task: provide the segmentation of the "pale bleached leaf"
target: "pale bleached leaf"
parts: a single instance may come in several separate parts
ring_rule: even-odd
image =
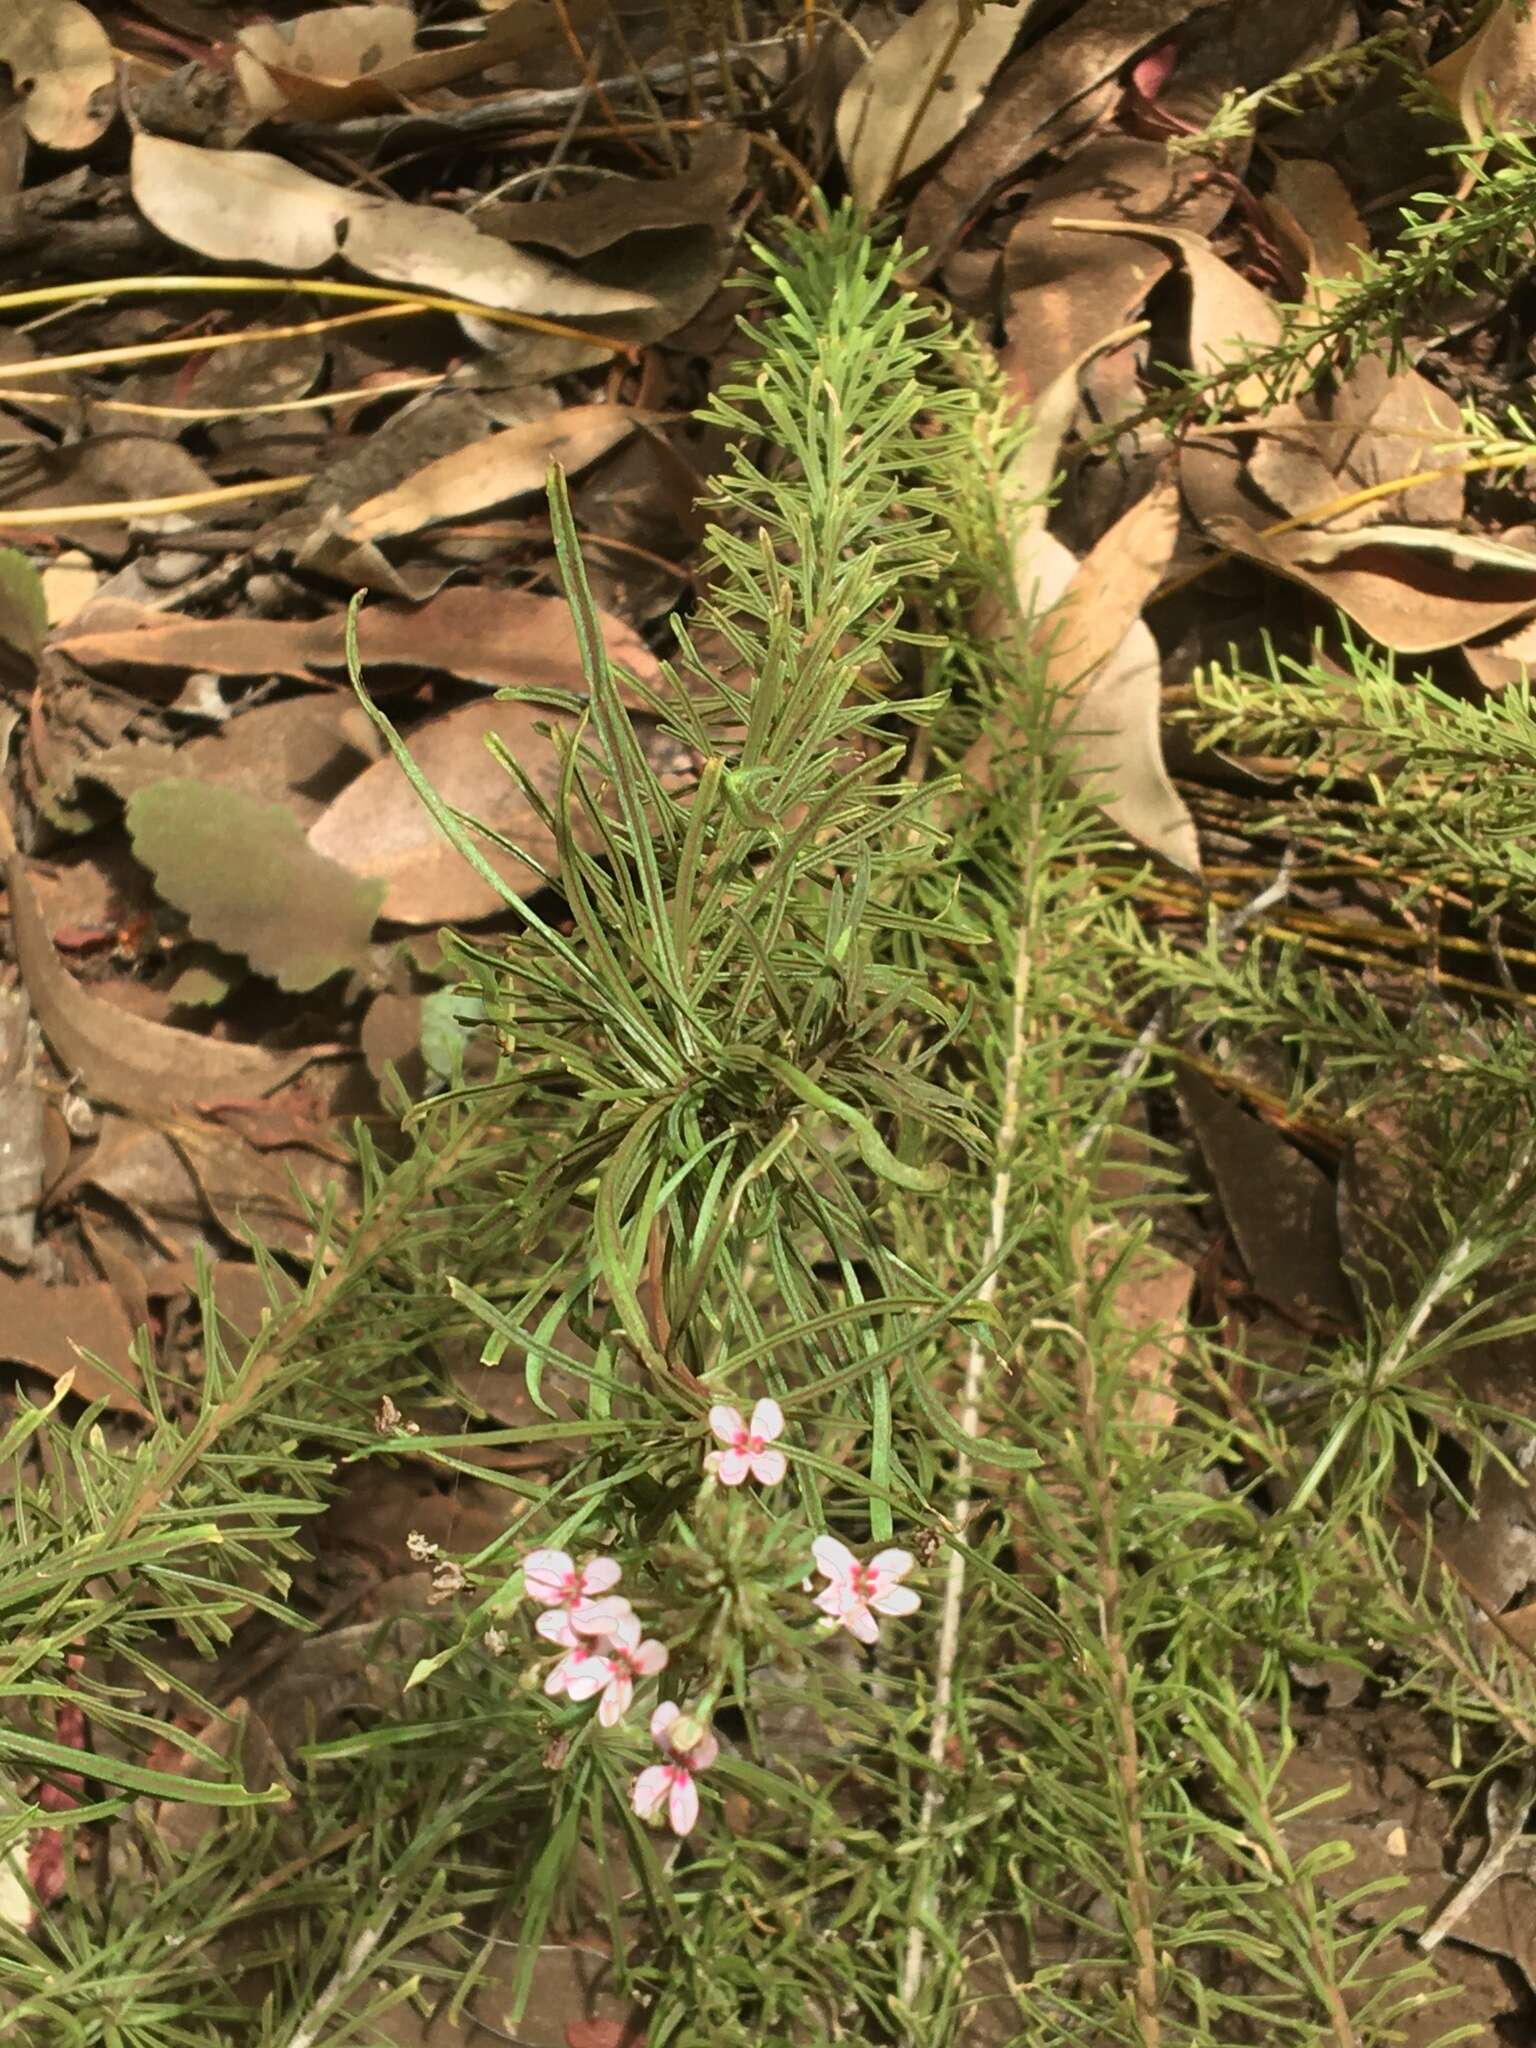
[[[368,275],[500,310],[576,318],[643,309],[654,303],[648,294],[595,285],[478,231],[468,219],[447,209],[384,199],[371,192],[344,190],[270,153],[246,150],[213,150],[141,133],[134,138],[131,171],[133,195],[148,222],[172,239],[215,261],[261,264],[286,273],[311,271],[339,256]]]
[[[1014,41],[1032,0],[982,6],[963,27],[961,0],[924,0],[922,4],[864,64],[844,90],[837,111],[837,140],[855,200],[866,209],[878,206],[902,176],[932,158],[961,132]]]

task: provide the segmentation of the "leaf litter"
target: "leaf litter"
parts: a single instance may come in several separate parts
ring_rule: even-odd
[[[1192,755],[1176,719],[1201,634],[1297,658],[1346,623],[1461,689],[1520,692],[1536,645],[1536,542],[1497,494],[1475,422],[1511,392],[1508,362],[1530,345],[1516,309],[1421,325],[1397,356],[1329,357],[1328,322],[1367,288],[1390,228],[1337,123],[1380,87],[1323,70],[1382,10],[1168,0],[859,9],[813,49],[798,10],[734,23],[737,46],[592,7],[488,7],[469,21],[400,5],[206,9],[189,0],[128,5],[106,27],[75,0],[12,0],[0,37],[15,103],[0,134],[20,207],[60,226],[17,264],[8,317],[0,363],[0,674],[12,768],[3,861],[11,956],[0,1017],[0,1346],[17,1382],[96,1402],[126,1447],[145,1418],[133,1325],[193,1384],[207,1362],[193,1302],[195,1260],[213,1250],[220,1315],[257,1320],[252,1247],[304,1262],[321,1205],[357,1215],[346,1120],[387,1112],[401,1074],[459,1081],[471,1034],[439,949],[445,924],[506,936],[505,897],[459,859],[345,689],[345,603],[366,587],[358,631],[368,682],[446,803],[489,830],[482,851],[505,886],[557,917],[563,751],[585,739],[586,683],[541,497],[550,460],[579,477],[583,542],[615,607],[599,619],[650,773],[686,789],[704,762],[658,740],[645,711],[670,683],[665,605],[688,588],[698,530],[687,479],[717,466],[688,417],[738,351],[727,278],[744,238],[819,182],[899,219],[917,280],[974,280],[978,335],[1036,424],[1009,484],[1026,505],[1056,479],[1057,511],[1022,518],[1012,559],[1018,604],[972,621],[985,638],[1012,638],[1058,700],[1052,745],[1122,846],[1152,858],[1137,886],[1146,916],[1183,932],[1236,907],[1273,847],[1270,755]],[[1339,1148],[1218,1032],[1190,1042],[1169,1123],[1201,1203],[1188,1233],[1102,1252],[1132,1351],[1132,1414],[1143,1447],[1177,1429],[1193,1326],[1218,1318],[1239,1366],[1358,1325],[1355,1267],[1367,1139]],[[1301,1791],[1346,1791],[1327,1826],[1296,1806],[1285,1849],[1348,1839],[1360,1874],[1400,1875],[1427,1911],[1474,1868],[1463,1825],[1431,1787],[1445,1763],[1440,1729],[1404,1719],[1413,1759],[1381,1768],[1388,1719],[1336,1667],[1295,1665],[1318,1713],[1285,1767]],[[1375,947],[1372,991],[1400,989],[1410,956],[1449,1006],[1464,904],[1446,893],[1429,919],[1332,870],[1265,906],[1286,946]],[[1529,2003],[1528,1874],[1497,1790],[1482,1809],[1495,1874],[1469,1889],[1435,1970],[1470,2025],[1506,2024],[1509,1970]],[[1536,45],[1516,8],[1496,7],[1470,32],[1425,14],[1423,74],[1472,146],[1459,194],[1536,96]],[[359,1600],[377,1615],[430,1597],[400,1554],[401,1531],[462,1510],[480,1545],[506,1530],[510,1496],[466,1484],[454,1510],[410,1454],[358,1468],[350,1508]],[[595,1912],[541,1946],[521,2039],[643,2041]],[[1494,1624],[1529,1612],[1531,1526],[1521,1485],[1488,1486],[1489,1545],[1444,1539]],[[314,1728],[270,1686],[219,1726],[220,1766],[283,1775]],[[44,916],[74,854],[130,859],[150,911],[75,927]],[[329,1623],[316,1639],[335,1688],[399,1706],[369,1628]],[[445,1375],[471,1409],[531,1434],[499,1455],[559,1460],[534,1407],[486,1395],[495,1361],[462,1356]],[[962,760],[962,807],[990,785],[1013,710]],[[993,2040],[1024,1966],[996,1973],[962,2048]],[[521,1994],[495,1970],[473,1992],[473,2015],[498,2029]],[[1294,396],[1269,367],[1291,345],[1322,377]],[[457,2018],[420,2026],[401,2009],[391,2039],[466,2039]],[[1259,144],[1221,111],[1271,87]],[[160,1809],[169,1853],[196,1854],[187,1806]],[[1208,414],[1168,405],[1182,382],[1210,386]]]

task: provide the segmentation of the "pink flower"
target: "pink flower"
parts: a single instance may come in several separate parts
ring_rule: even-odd
[[[879,1552],[866,1564],[860,1563],[841,1541],[823,1535],[812,1544],[816,1566],[829,1583],[816,1598],[816,1605],[830,1618],[827,1626],[841,1624],[867,1645],[880,1637],[876,1613],[895,1617],[912,1613],[920,1603],[917,1592],[898,1583],[914,1567],[914,1557],[903,1549],[889,1549]]]
[[[667,1665],[668,1653],[664,1645],[654,1640],[641,1640],[641,1621],[630,1611],[615,1618],[606,1639],[589,1648],[572,1649],[549,1674],[544,1691],[552,1695],[564,1692],[572,1701],[584,1701],[600,1695],[598,1718],[603,1727],[612,1727],[625,1715],[632,1701],[636,1680],[657,1674]]]
[[[690,1717],[684,1717],[676,1701],[664,1701],[657,1706],[649,1722],[652,1736],[669,1760],[642,1770],[632,1789],[632,1808],[644,1821],[654,1819],[665,1800],[671,1829],[679,1837],[689,1833],[698,1820],[699,1800],[693,1774],[709,1767],[718,1757],[719,1747],[715,1736]],[[696,1737],[687,1749],[679,1748],[672,1739],[672,1729],[681,1721],[685,1732]]]
[[[607,1592],[620,1578],[620,1567],[611,1559],[599,1556],[577,1569],[569,1555],[559,1550],[536,1550],[523,1560],[524,1586],[529,1597],[547,1610],[535,1624],[538,1635],[567,1649],[580,1648],[577,1624],[595,1606],[629,1612],[628,1602],[616,1599],[600,1603],[593,1597]],[[606,1622],[603,1627],[581,1633],[606,1633]]]
[[[714,1437],[727,1448],[707,1454],[704,1467],[726,1486],[740,1485],[750,1473],[762,1485],[774,1485],[784,1477],[787,1465],[783,1452],[767,1447],[783,1433],[784,1419],[778,1404],[770,1398],[757,1401],[749,1425],[744,1423],[738,1409],[722,1405],[711,1406],[708,1419]]]

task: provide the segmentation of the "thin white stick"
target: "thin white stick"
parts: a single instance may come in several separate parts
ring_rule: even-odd
[[[983,1306],[992,1301],[998,1285],[997,1265],[1006,1229],[1012,1177],[1011,1158],[1017,1136],[1031,966],[1032,921],[1026,917],[1019,927],[1015,960],[1009,1055],[1005,1066],[1003,1111],[997,1142],[998,1165],[993,1184],[984,1259],[987,1272],[977,1292]],[[920,1811],[919,1832],[922,1838],[930,1832],[940,1800],[940,1775],[950,1734],[954,1673],[958,1652],[966,1560],[957,1540],[949,1551],[936,1668],[934,1708],[928,1747],[929,1768]],[[961,1433],[968,1442],[978,1436],[986,1353],[978,1336],[972,1334],[968,1350],[959,1423]],[[901,1991],[902,2001],[910,2010],[916,1997],[923,1969],[926,1942],[921,1916],[928,1901],[919,1896],[908,1936]],[[971,1492],[973,1466],[969,1451],[961,1450],[956,1458],[956,1500],[952,1518],[955,1537],[962,1540],[976,1504]]]
[[[353,1942],[342,1962],[314,2004],[309,2014],[288,2040],[287,2048],[315,2048],[321,2037],[321,2031],[331,2014],[365,1967],[382,1938],[386,1921],[377,1926],[364,1929]]]

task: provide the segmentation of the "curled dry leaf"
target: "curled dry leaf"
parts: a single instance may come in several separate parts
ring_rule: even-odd
[[[1199,232],[1214,226],[1230,203],[1228,192],[1199,165],[1170,159],[1164,144],[1107,130],[1076,152],[1065,166],[1040,181],[1008,239],[1002,268],[1008,342],[999,358],[1014,387],[1030,397],[1125,322],[1171,266],[1172,257],[1147,242],[1088,235],[1054,226],[1055,216],[1147,222]]]
[[[25,128],[33,140],[49,148],[74,152],[91,147],[103,133],[115,111],[112,89],[115,76],[112,48],[105,29],[90,10],[75,0],[6,0],[0,11],[0,64],[9,67],[13,91],[22,99]]]
[[[1285,513],[1303,517],[1309,508],[1453,462],[1443,450],[1460,436],[1460,415],[1453,399],[1411,368],[1392,373],[1380,357],[1365,357],[1339,386],[1323,398],[1314,394],[1269,409],[1256,424],[1260,435],[1247,469],[1251,480]],[[1383,497],[1338,513],[1322,523],[1331,531],[1353,530],[1394,517],[1412,524],[1452,524],[1462,517],[1465,491],[1462,477],[1448,473],[1414,485],[1399,496]]]
[[[240,29],[234,61],[236,75],[253,114],[265,118],[288,109],[312,118],[329,119],[394,106],[398,96],[376,76],[414,56],[416,43],[416,18],[410,7],[387,4],[357,4],[304,14],[286,22],[251,22]]]
[[[448,845],[392,756],[374,763],[338,796],[308,834],[312,849],[355,874],[386,884],[381,914],[392,922],[426,924],[481,917],[503,908],[502,898]],[[423,774],[445,801],[505,837],[549,871],[556,865],[556,840],[515,780],[488,752],[485,738],[494,733],[549,805],[558,801],[560,766],[554,741],[538,727],[574,730],[575,719],[524,703],[491,701],[467,704],[423,724],[410,733],[410,749]],[[529,863],[488,844],[485,856],[517,891],[533,891],[544,881]]]
[[[172,239],[214,260],[260,263],[284,272],[307,272],[343,254],[349,266],[375,277],[505,311],[578,318],[642,308],[654,303],[647,293],[596,286],[479,232],[467,218],[443,208],[391,200],[334,186],[272,154],[246,150],[214,151],[140,132],[134,140],[131,170],[133,197],[150,223]]]
[[[91,1096],[140,1114],[158,1116],[172,1108],[230,1096],[265,1095],[280,1086],[311,1059],[309,1049],[275,1055],[257,1047],[223,1042],[139,1018],[80,987],[61,965],[45,926],[26,867],[5,826],[0,832],[0,867],[7,889],[15,954],[37,1020],[62,1067],[78,1076]]]
[[[987,102],[940,169],[921,189],[908,215],[904,239],[909,247],[927,251],[916,267],[923,275],[941,262],[958,240],[966,223],[995,188],[1036,155],[1049,124],[1065,108],[1093,90],[1149,45],[1159,42],[1216,0],[1084,0],[1047,35],[1015,58],[999,78]]]
[[[1255,524],[1255,507],[1240,489],[1237,458],[1210,445],[1186,449],[1180,476],[1187,503],[1207,533],[1223,548],[1271,569],[1308,588],[1346,614],[1382,645],[1407,654],[1461,645],[1536,612],[1536,550],[1455,531],[1390,524],[1345,534],[1302,529],[1277,534]]]
[[[1201,870],[1194,823],[1166,773],[1160,739],[1161,664],[1155,640],[1140,615],[1166,570],[1178,532],[1178,495],[1172,481],[1163,481],[1120,518],[1080,565],[1056,537],[1038,530],[1023,532],[1015,549],[1015,582],[1022,610],[1033,623],[1028,646],[1057,693],[1057,743],[1075,778],[1116,824],[1138,842],[1193,875]],[[979,781],[987,777],[993,742],[989,735],[972,748],[963,768]],[[1001,621],[994,617],[977,628],[996,630]]]
[[[1056,476],[1061,446],[1078,408],[1081,376],[1086,366],[1101,351],[1119,346],[1145,330],[1132,324],[1100,336],[1053,376],[1029,408],[1029,436],[1015,455],[999,485],[1000,501],[1015,530],[1021,533],[1043,527],[1049,511],[1051,488]]]
[[[963,130],[1013,42],[1033,0],[1016,0],[965,10],[959,0],[924,0],[860,68],[841,95],[836,118],[837,141],[856,203],[869,210],[879,205],[906,173],[931,159]]]
[[[1272,300],[1214,253],[1205,237],[1176,228],[1077,217],[1057,217],[1052,224],[1058,228],[1135,237],[1168,244],[1178,252],[1190,284],[1189,354],[1192,367],[1206,377],[1217,374],[1252,351],[1271,346],[1280,341],[1284,324]],[[1232,403],[1240,409],[1263,406],[1268,393],[1263,379],[1255,375],[1238,380],[1231,393]]]
[[[153,872],[160,895],[184,913],[194,935],[243,958],[287,991],[312,990],[341,971],[361,966],[384,892],[382,882],[360,879],[307,844],[299,821],[285,803],[265,803],[243,791],[181,777],[154,781],[131,796],[125,813],[136,856]]]
[[[441,520],[466,517],[517,497],[544,490],[552,462],[575,474],[631,433],[639,417],[629,409],[605,404],[574,406],[540,419],[527,421],[428,463],[402,483],[352,508],[339,520],[338,535],[347,542],[375,541],[413,532]]]
[[[493,688],[583,688],[575,630],[563,598],[488,586],[457,585],[444,589],[421,605],[370,604],[358,616],[359,650],[365,669],[429,670]],[[200,620],[140,607],[121,608],[108,630],[65,633],[53,643],[78,664],[96,673],[144,675],[158,671],[206,670],[218,675],[280,674],[316,684],[345,666],[345,614],[337,613],[310,621]],[[661,684],[660,665],[635,630],[610,612],[600,613],[608,657],[654,688]],[[228,729],[232,738],[247,713]]]

